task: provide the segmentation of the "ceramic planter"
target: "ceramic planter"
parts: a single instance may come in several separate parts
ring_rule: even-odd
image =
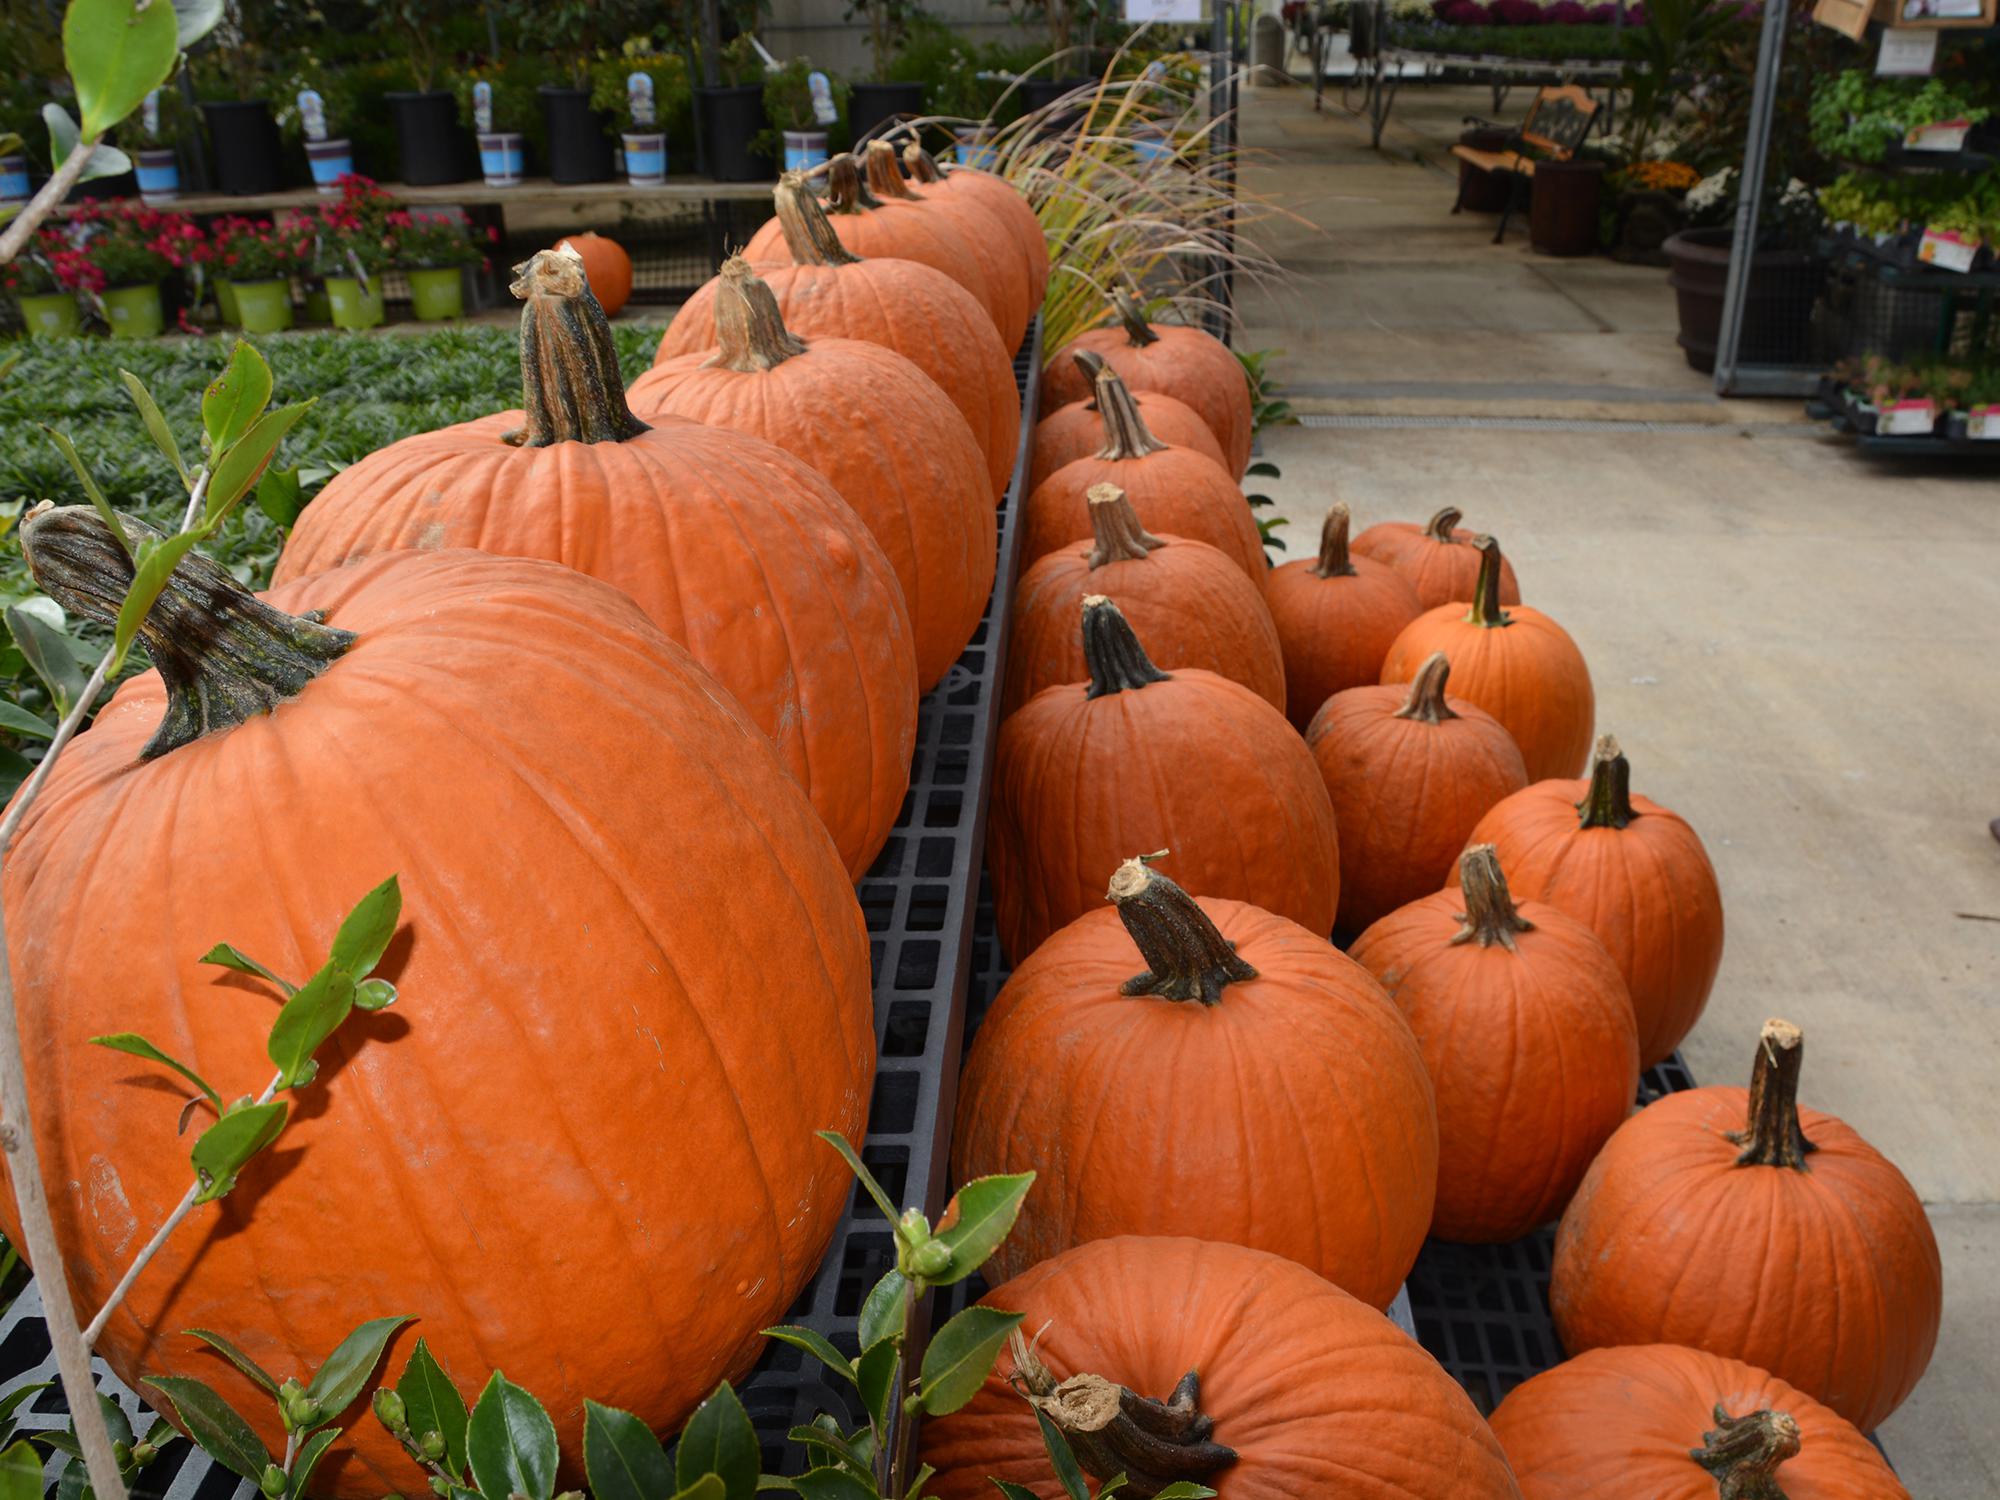
[[[27,201],[32,194],[28,159],[22,155],[0,156],[0,203],[13,203]]]
[[[352,146],[349,140],[342,138],[322,141],[307,141],[306,151],[315,187],[322,196],[337,196],[341,190],[338,179],[354,174]]]
[[[19,296],[18,303],[29,338],[52,339],[72,336],[78,333],[81,325],[79,308],[75,296],[67,291]]]
[[[176,150],[170,148],[147,148],[136,151],[136,175],[141,196],[147,204],[156,205],[174,202],[178,196],[180,177]]]
[[[230,283],[238,315],[236,320],[247,333],[269,333],[292,328],[294,320],[290,282],[285,278],[271,278],[257,281]]]
[[[463,317],[463,275],[458,267],[411,269],[406,272],[411,291],[413,315],[418,319],[425,321],[455,320]]]
[[[826,162],[828,158],[828,134],[824,131],[809,131],[787,130],[782,133],[784,152],[784,165],[786,171],[807,171]]]
[[[363,330],[378,326],[385,320],[385,310],[382,284],[379,277],[371,279],[364,288],[362,283],[354,277],[328,276],[326,285],[331,321],[335,327],[350,330]]]
[[[622,135],[625,170],[629,184],[637,186],[658,186],[665,182],[668,159],[666,137],[662,132],[627,132]]]
[[[1751,260],[1738,351],[1739,359],[1747,363],[1804,364],[1810,340],[1811,314],[1824,273],[1824,265],[1805,253],[1777,250],[1756,251]],[[1690,367],[1705,374],[1714,371],[1733,231],[1726,227],[1682,229],[1661,245],[1672,267],[1668,280],[1675,291],[1680,328],[1677,340]]]
[[[525,165],[524,136],[514,132],[493,132],[479,134],[478,141],[482,174],[486,185],[495,187],[516,186],[522,181]]]
[[[164,313],[160,284],[152,284],[108,289],[100,295],[110,332],[113,338],[146,339],[159,336],[164,328]]]

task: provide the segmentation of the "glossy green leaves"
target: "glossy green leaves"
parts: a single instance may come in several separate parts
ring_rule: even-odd
[[[289,1105],[282,1101],[256,1104],[245,1101],[221,1118],[198,1138],[190,1154],[197,1181],[196,1204],[217,1200],[234,1188],[239,1171],[248,1161],[278,1137],[288,1117]]]
[[[467,1439],[469,1463],[476,1486],[488,1498],[520,1496],[527,1500],[553,1500],[558,1460],[557,1436],[552,1420],[534,1396],[495,1371],[471,1412]]]
[[[136,0],[70,0],[63,23],[64,55],[76,93],[84,135],[95,140],[137,108],[146,95],[164,83],[172,71],[181,45],[176,15],[171,5],[154,3],[141,9]]]
[[[435,1432],[444,1446],[439,1461],[453,1476],[466,1473],[469,1412],[459,1390],[423,1340],[419,1339],[395,1390],[404,1403],[408,1429],[418,1441]]]

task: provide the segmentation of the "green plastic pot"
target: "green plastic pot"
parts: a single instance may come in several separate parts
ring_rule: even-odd
[[[445,268],[413,269],[407,272],[414,316],[423,321],[454,320],[464,317],[463,280],[459,267]]]
[[[331,321],[331,302],[323,283],[312,283],[306,289],[304,303],[304,316],[309,323],[326,323]]]
[[[289,279],[271,278],[259,281],[233,284],[240,324],[245,332],[259,334],[291,329],[294,321]]]
[[[108,289],[101,295],[111,337],[127,339],[149,339],[159,336],[164,331],[164,316],[160,284],[153,284]]]
[[[336,328],[359,331],[376,327],[384,321],[385,313],[382,285],[379,277],[370,280],[365,291],[359,279],[351,277],[327,277],[326,289],[330,304],[331,321]]]
[[[229,326],[239,326],[241,321],[235,284],[226,279],[219,279],[216,283],[216,299],[219,314],[224,325]]]
[[[76,335],[80,329],[80,313],[75,296],[67,291],[19,296],[18,301],[28,335],[34,339],[52,339]]]

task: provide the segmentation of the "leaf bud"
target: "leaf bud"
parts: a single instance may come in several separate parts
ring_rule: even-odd
[[[916,1275],[927,1278],[940,1276],[951,1267],[952,1253],[949,1246],[940,1241],[933,1239],[916,1246],[910,1254],[910,1268]]]
[[[398,1393],[385,1387],[377,1389],[373,1398],[373,1411],[377,1418],[392,1434],[400,1436],[407,1430],[407,1415],[405,1403]]]
[[[446,1451],[446,1441],[440,1432],[432,1431],[424,1434],[419,1443],[419,1450],[425,1459],[433,1462],[443,1459]]]
[[[282,1500],[289,1485],[285,1472],[275,1464],[266,1464],[259,1481],[259,1490],[270,1500]]]
[[[925,1244],[931,1237],[930,1223],[925,1215],[917,1208],[911,1207],[904,1212],[898,1224],[899,1236],[913,1246]]]

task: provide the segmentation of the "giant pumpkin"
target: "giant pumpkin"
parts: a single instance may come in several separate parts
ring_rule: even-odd
[[[1699,836],[1679,815],[1631,792],[1629,762],[1610,735],[1599,739],[1588,780],[1538,782],[1494,805],[1469,834],[1470,842],[1493,844],[1517,894],[1552,905],[1592,927],[1626,978],[1639,1027],[1641,1067],[1651,1067],[1671,1054],[1699,1019],[1716,976],[1723,945],[1723,914],[1716,876]]]
[[[1481,563],[1478,534],[1458,526],[1463,514],[1456,506],[1446,506],[1437,511],[1427,523],[1383,522],[1370,526],[1353,539],[1352,552],[1392,567],[1412,585],[1424,610],[1473,598]],[[1519,605],[1521,596],[1512,564],[1503,557],[1500,564],[1499,598],[1503,605]]]
[[[1668,1342],[1704,1349],[1768,1369],[1869,1432],[1898,1407],[1920,1379],[1935,1346],[1941,1315],[1940,1253],[1920,1200],[1898,1169],[1837,1117],[1799,1108],[1796,1096],[1804,1041],[1797,1027],[1774,1018],[1760,1036],[1749,1089],[1713,1086],[1666,1095],[1625,1122],[1593,1163],[1558,1230],[1550,1304],[1565,1348],[1574,1353],[1604,1345]]]
[[[1203,1484],[1230,1500],[1517,1500],[1520,1493],[1494,1438],[1463,1391],[1427,1352],[1378,1312],[1293,1261],[1245,1247],[1186,1238],[1121,1237],[1083,1244],[994,1289],[984,1302],[1020,1314],[1035,1342],[1017,1337],[968,1407],[922,1425],[921,1458],[939,1471],[926,1492],[942,1500],[981,1500],[996,1493],[989,1476],[1019,1485],[1042,1500],[1060,1500],[1065,1493],[1053,1475],[1037,1421],[1037,1407],[1064,1431],[1079,1458],[1101,1483],[1124,1471],[1135,1495],[1153,1495],[1175,1480]]]
[[[403,439],[335,475],[301,516],[275,569],[280,583],[384,551],[459,547],[559,561],[618,586],[722,681],[766,733],[829,827],[852,875],[864,872],[892,828],[904,795],[915,734],[916,664],[909,619],[894,572],[869,530],[824,477],[801,460],[758,438],[675,418],[650,426],[633,416],[624,399],[607,325],[571,255],[543,251],[521,268],[524,414],[502,414]]]
[[[958,164],[946,172],[917,139],[911,139],[904,147],[903,160],[906,171],[930,195],[975,202],[985,209],[1019,251],[1028,268],[1030,310],[1040,309],[1051,272],[1046,236],[1040,220],[1025,196],[1007,178]]]
[[[952,1154],[956,1179],[1033,1169],[1039,1175],[1014,1229],[988,1266],[989,1280],[1011,1276],[1080,1242],[1125,1234],[1178,1233],[1254,1246],[1303,1263],[1362,1300],[1386,1308],[1411,1268],[1429,1225],[1438,1151],[1431,1083],[1407,1021],[1368,973],[1313,932],[1242,902],[1193,898],[1158,870],[1132,858],[1109,881],[1114,910],[1094,910],[1058,932],[1013,972],[981,1026],[961,1080]]]
[[[1102,904],[1104,872],[1135,850],[1169,849],[1175,880],[1195,894],[1244,900],[1322,934],[1330,930],[1338,898],[1338,845],[1331,806],[1311,754],[1279,712],[1247,687],[1196,667],[1165,673],[1153,664],[1113,600],[1092,595],[1082,600],[1082,645],[1088,681],[1047,688],[1001,724],[987,849],[998,929],[1005,953],[1018,964],[1051,934]]]
[[[864,341],[836,338],[799,339],[788,330],[769,288],[739,256],[724,264],[715,305],[719,349],[712,355],[693,354],[653,367],[635,382],[628,396],[640,414],[676,416],[750,433],[795,454],[821,472],[857,511],[885,552],[903,590],[915,634],[919,689],[927,690],[943,677],[977,629],[992,589],[996,556],[996,526],[984,459],[964,419],[927,375],[894,351]]]
[[[1872,1443],[1830,1408],[1761,1369],[1701,1351],[1662,1343],[1593,1350],[1535,1376],[1511,1392],[1492,1414],[1491,1423],[1528,1500],[1907,1500],[1909,1495]]]
[[[1107,435],[1103,414],[1095,398],[1096,375],[1105,367],[1101,357],[1087,350],[1078,350],[1072,358],[1090,383],[1091,397],[1069,403],[1040,418],[1034,430],[1027,489],[1030,493],[1053,473],[1072,461],[1094,454],[1105,446]],[[1169,446],[1193,449],[1214,461],[1219,467],[1226,464],[1225,455],[1204,420],[1190,408],[1164,393],[1131,390],[1131,398],[1145,424],[1155,439]]]
[[[404,923],[381,970],[403,994],[394,1011],[351,1019],[321,1050],[319,1080],[300,1092],[278,1148],[249,1162],[234,1193],[166,1240],[96,1344],[122,1380],[169,1373],[212,1382],[283,1451],[270,1400],[182,1329],[215,1329],[279,1374],[312,1369],[365,1314],[412,1314],[386,1369],[421,1335],[472,1397],[496,1367],[546,1401],[576,1462],[587,1396],[671,1431],[721,1377],[739,1375],[820,1260],[852,1185],[813,1130],[862,1127],[874,1059],[868,943],[853,891],[827,834],[766,740],[717,683],[614,588],[548,562],[447,551],[387,553],[277,589],[262,603],[197,554],[182,561],[142,632],[155,669],[127,681],[55,766],[5,865],[4,901],[35,1130],[76,1303],[94,1309],[187,1190],[189,1135],[177,1133],[181,1085],[161,1068],[87,1044],[94,1034],[137,1030],[235,1095],[273,1076],[265,1044],[281,995],[199,956],[222,939],[298,982],[320,965],[348,906],[392,872],[401,875]],[[80,507],[32,514],[22,539],[41,585],[73,613],[109,618],[133,574],[96,513]],[[359,1500],[408,1486],[409,1461],[362,1406],[316,1476],[316,1490]],[[102,901],[88,895],[109,871],[151,873]]]
[[[1351,556],[1348,544],[1350,517],[1346,504],[1334,501],[1323,524],[1318,557],[1285,563],[1273,570],[1266,582],[1266,597],[1284,652],[1288,709],[1292,721],[1303,733],[1329,698],[1348,689],[1377,684],[1388,650],[1403,629],[1423,611],[1415,591],[1394,569],[1368,558]]]
[[[1461,859],[1461,886],[1411,903],[1370,926],[1351,946],[1351,955],[1377,977],[1409,1015],[1437,1091],[1440,1132],[1439,1187],[1432,1234],[1447,1240],[1480,1243],[1516,1239],[1560,1214],[1598,1151],[1630,1110],[1638,1082],[1636,1031],[1622,977],[1589,928],[1547,905],[1514,902],[1492,849],[1477,845]]]
[[[1010,348],[1019,346],[1040,300],[1034,288],[1034,267],[1010,226],[996,218],[989,204],[911,184],[905,178],[894,145],[877,137],[866,148],[865,169],[868,188],[884,205],[905,205],[957,229],[969,258],[977,265],[989,292],[989,307],[1001,336]]]
[[[1579,775],[1589,754],[1594,726],[1594,694],[1588,669],[1572,638],[1549,616],[1529,607],[1503,608],[1500,597],[1501,553],[1496,540],[1480,537],[1481,568],[1471,601],[1441,605],[1414,619],[1397,637],[1383,662],[1382,683],[1408,682],[1433,652],[1443,651],[1452,663],[1458,694],[1489,712],[1506,727],[1520,749],[1531,781]]]

